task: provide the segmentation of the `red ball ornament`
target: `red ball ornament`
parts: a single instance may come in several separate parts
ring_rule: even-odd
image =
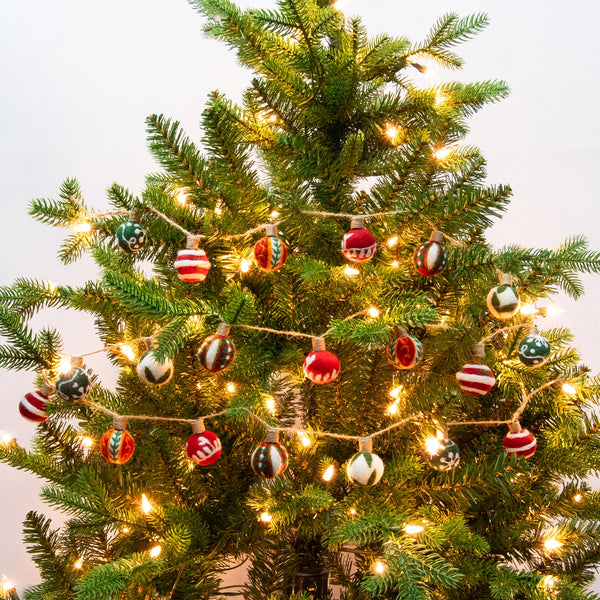
[[[220,457],[222,452],[222,448],[220,440],[214,432],[204,429],[204,425],[200,421],[193,424],[193,435],[187,440],[186,450],[188,457],[195,463],[202,466],[206,466],[215,463]]]
[[[323,338],[315,338],[313,341],[313,351],[308,354],[304,360],[303,369],[305,376],[312,382],[316,384],[325,384],[336,379],[340,371],[340,363],[338,358],[332,353],[325,350],[325,342]]]
[[[125,430],[125,420],[120,417],[115,417],[113,421],[113,428],[104,433],[100,441],[100,452],[107,461],[113,464],[124,464],[132,457],[135,447],[135,443],[133,437]]]
[[[484,395],[490,391],[495,384],[495,376],[489,367],[483,364],[467,364],[462,367],[460,371],[456,373],[456,377],[462,390],[472,395]]]
[[[199,243],[197,236],[189,236],[186,249],[178,251],[174,265],[179,278],[185,282],[192,283],[201,282],[206,278],[211,266],[211,264],[204,250],[198,247]]]
[[[375,238],[371,232],[363,228],[363,217],[352,218],[351,229],[344,236],[342,240],[341,249],[344,256],[349,260],[355,262],[363,262],[369,259],[375,254],[377,247],[377,243]]]
[[[536,452],[537,442],[534,436],[526,429],[521,429],[519,422],[511,423],[509,432],[504,438],[503,443],[505,450],[509,457],[515,454],[518,458],[522,457],[527,458],[531,457]]]
[[[207,370],[214,373],[222,371],[232,363],[235,355],[235,347],[232,341],[227,337],[230,327],[226,324],[221,324],[218,329],[217,333],[211,335],[205,338],[198,351],[198,357],[201,365]]]
[[[425,276],[432,276],[436,275],[442,271],[447,261],[447,252],[442,244],[444,236],[440,231],[434,231],[429,241],[419,246],[415,251],[413,255],[413,263],[418,272]]]
[[[288,455],[285,447],[278,442],[278,431],[270,429],[267,433],[267,437],[254,451],[251,457],[251,466],[254,472],[261,477],[268,479],[272,479],[283,473],[286,469],[288,465]]]
[[[386,353],[388,360],[395,368],[404,370],[413,368],[421,359],[423,350],[421,342],[416,338],[409,335],[404,331],[401,336],[392,340],[386,347]]]
[[[286,261],[287,257],[287,249],[284,243],[277,235],[277,229],[275,225],[267,225],[267,236],[258,241],[254,248],[254,254],[257,265],[263,270],[268,271],[276,271],[282,268]]]
[[[28,421],[36,423],[43,423],[47,418],[47,404],[49,400],[49,394],[52,391],[44,385],[41,390],[37,390],[26,394],[21,399],[19,405],[19,413]]]

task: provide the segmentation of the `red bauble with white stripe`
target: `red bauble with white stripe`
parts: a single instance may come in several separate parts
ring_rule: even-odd
[[[336,379],[340,371],[340,364],[339,359],[332,353],[324,350],[311,352],[305,357],[303,368],[305,376],[312,382],[316,384],[326,384]]]
[[[363,228],[364,219],[361,217],[353,217],[351,221],[351,229],[344,235],[341,245],[341,249],[344,256],[349,260],[355,262],[363,262],[369,259],[375,254],[377,247],[377,243],[375,238],[371,232]]]
[[[472,395],[484,395],[490,391],[495,384],[495,376],[489,367],[483,364],[467,364],[455,375],[462,390]]]
[[[211,264],[204,250],[200,248],[187,248],[178,251],[174,265],[180,279],[185,282],[192,283],[201,282],[206,278],[211,266]]]
[[[35,391],[24,395],[19,404],[19,412],[28,421],[36,423],[43,423],[47,418],[47,404],[49,400],[49,396],[44,393],[40,390]]]
[[[194,434],[188,438],[186,449],[188,457],[195,463],[202,466],[207,466],[217,461],[220,457],[222,452],[222,448],[220,440],[213,431],[205,430]]]
[[[521,429],[519,426],[518,431],[510,431],[504,438],[503,443],[505,450],[509,457],[516,454],[518,458],[522,457],[527,458],[531,457],[535,453],[537,445],[536,438],[526,429]]]

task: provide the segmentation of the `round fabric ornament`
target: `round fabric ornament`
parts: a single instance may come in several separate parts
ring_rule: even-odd
[[[44,390],[38,390],[26,394],[21,399],[19,405],[19,412],[25,419],[31,422],[40,423],[44,422],[47,418],[47,404],[50,398]]]
[[[206,466],[216,462],[220,457],[222,452],[222,448],[220,440],[214,432],[207,430],[192,434],[187,441],[186,450],[188,457],[195,463],[199,465]]]
[[[227,337],[229,330],[229,325],[224,327],[220,326],[217,332],[205,338],[200,347],[198,353],[198,357],[201,365],[207,370],[211,372],[218,372],[223,370],[231,364],[235,355],[235,347],[231,340]]]
[[[170,381],[174,373],[174,366],[171,360],[167,358],[164,362],[160,362],[156,359],[151,349],[142,356],[136,368],[136,371],[141,380],[149,384],[159,386],[163,385]]]
[[[430,240],[419,246],[415,251],[413,255],[413,263],[416,269],[421,275],[428,276],[433,276],[439,274],[443,269],[447,261],[447,254],[446,250],[442,244],[443,236],[442,232],[434,231]]]
[[[386,354],[389,362],[397,369],[412,369],[421,359],[423,350],[421,342],[415,337],[408,335],[404,335],[389,342],[386,348]]]
[[[194,283],[203,281],[206,277],[211,267],[211,264],[204,250],[200,248],[188,248],[178,251],[174,265],[179,278],[183,281],[189,283]]]
[[[547,361],[551,349],[548,340],[544,337],[538,334],[536,328],[532,328],[532,330],[520,343],[518,349],[518,359],[525,365],[531,367],[540,366]]]
[[[503,445],[508,456],[516,455],[517,458],[523,457],[526,458],[532,457],[536,450],[537,442],[534,436],[526,429],[522,429],[518,423],[515,423],[510,426],[510,430],[503,439]]]
[[[384,472],[384,463],[378,455],[370,452],[361,452],[359,451],[352,456],[347,466],[347,474],[348,478],[352,483],[363,486],[372,486],[379,482]]]
[[[132,457],[135,447],[135,443],[133,437],[124,429],[113,428],[104,433],[100,441],[100,452],[107,461],[113,464],[124,464]]]
[[[278,434],[277,430],[269,430],[267,433],[267,439],[261,442],[259,446],[253,452],[250,460],[253,471],[261,477],[268,479],[272,479],[283,473],[288,465],[288,455],[285,447],[278,442]]]
[[[440,471],[447,471],[453,469],[459,464],[460,458],[460,452],[456,443],[450,439],[446,438],[437,440],[438,442],[437,447],[435,451],[427,450],[425,453],[425,458],[428,464],[433,468]]]
[[[336,379],[340,371],[340,363],[338,358],[332,353],[325,350],[325,342],[324,338],[313,338],[313,350],[305,357],[303,365],[303,370],[306,377],[312,382],[316,384],[326,384]]]
[[[135,253],[141,250],[146,240],[146,231],[137,221],[127,221],[118,226],[116,232],[116,236],[119,246],[126,252],[131,253]]]
[[[484,395],[490,391],[495,384],[495,376],[489,367],[483,364],[467,364],[462,367],[460,371],[456,373],[456,377],[462,390],[472,395]]]
[[[517,292],[515,288],[508,284],[502,284],[491,289],[487,296],[487,305],[490,312],[494,317],[505,320],[513,317],[519,311],[520,305],[520,300]]]
[[[89,377],[85,371],[79,367],[72,367],[69,371],[60,375],[57,380],[56,385],[56,393],[61,399],[73,401],[83,399],[89,392],[91,386]]]
[[[351,223],[351,229],[342,237],[341,250],[344,256],[349,260],[355,262],[363,262],[369,259],[375,254],[377,247],[377,243],[375,238],[371,232],[363,228],[364,219],[361,217],[353,217]]]
[[[256,243],[254,250],[254,254],[256,262],[260,269],[267,271],[276,271],[282,268],[286,261],[287,257],[287,249],[284,243],[277,235],[277,230],[275,225],[269,225],[267,228],[267,235]]]

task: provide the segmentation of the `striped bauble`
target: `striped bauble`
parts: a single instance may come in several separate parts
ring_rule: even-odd
[[[211,372],[218,372],[223,370],[231,364],[235,355],[235,347],[232,341],[225,335],[219,333],[215,333],[205,338],[198,351],[198,357],[201,365],[207,370]]]
[[[211,266],[211,264],[204,250],[200,248],[187,248],[178,251],[174,264],[174,266],[180,279],[185,282],[192,283],[201,282],[206,278]]]
[[[495,376],[489,367],[483,364],[465,364],[460,371],[455,374],[461,388],[466,392],[473,395],[483,395],[489,392],[495,384]]]
[[[447,261],[447,253],[443,245],[437,241],[430,240],[419,246],[415,251],[413,255],[413,263],[416,269],[421,275],[428,276],[432,276],[436,275],[442,271]]]
[[[47,404],[50,398],[40,390],[36,390],[36,391],[25,394],[19,404],[19,412],[26,420],[37,423],[43,423],[47,418]]]
[[[511,431],[504,437],[503,443],[505,450],[509,457],[513,455],[520,457],[529,458],[536,452],[537,442],[534,436],[526,429],[521,429],[515,432]]]
[[[283,473],[288,465],[288,455],[285,447],[278,442],[263,441],[254,451],[251,457],[251,466],[254,472],[261,477],[268,479],[272,479]]]

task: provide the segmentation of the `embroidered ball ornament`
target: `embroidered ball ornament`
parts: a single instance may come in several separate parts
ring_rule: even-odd
[[[520,300],[516,289],[510,285],[506,284],[502,284],[495,287],[488,293],[487,300],[487,305],[490,312],[494,317],[504,320],[512,318],[519,311],[520,305]]]
[[[116,231],[116,236],[119,246],[126,252],[131,253],[135,253],[141,250],[146,240],[146,231],[138,222],[132,221],[127,221],[119,226]]]
[[[178,251],[174,264],[176,270],[179,278],[186,283],[194,283],[201,282],[206,278],[211,267],[211,264],[204,250],[200,248],[189,248]]]
[[[418,339],[412,336],[406,335],[394,339],[386,346],[386,354],[389,362],[397,369],[411,369],[419,362],[422,356],[422,344]]]
[[[344,256],[349,260],[355,262],[363,262],[369,259],[375,254],[377,247],[377,243],[375,238],[371,232],[363,228],[353,228],[345,234],[342,240],[341,246],[341,250]]]
[[[160,362],[156,359],[151,349],[142,356],[136,368],[136,371],[141,380],[149,384],[159,386],[163,385],[170,381],[174,373],[174,366],[171,360],[167,358],[164,362]]]
[[[78,367],[74,367],[67,372],[60,375],[56,383],[56,393],[62,399],[71,401],[83,399],[89,392],[91,386],[89,377],[83,369]]]
[[[456,443],[450,439],[447,438],[442,440],[438,440],[438,446],[435,452],[425,452],[425,458],[428,464],[433,468],[440,471],[448,471],[456,467],[460,461],[460,452]]]
[[[132,457],[135,447],[135,443],[133,437],[125,430],[113,428],[104,433],[100,441],[100,452],[107,461],[113,464],[124,464]]]
[[[205,430],[199,433],[195,433],[187,440],[186,450],[188,457],[195,463],[202,466],[207,466],[217,461],[220,457],[222,453],[222,448],[220,440],[213,431]]]
[[[47,404],[49,400],[49,396],[41,390],[37,390],[26,394],[21,399],[19,405],[19,413],[28,421],[36,423],[43,423],[47,418]]]
[[[503,444],[505,450],[508,456],[516,455],[517,458],[523,457],[526,458],[532,457],[536,450],[537,442],[534,436],[526,429],[520,429],[517,431],[511,431],[504,437]]]
[[[268,433],[267,441],[263,441],[254,451],[250,460],[253,471],[259,476],[268,479],[272,479],[278,476],[284,472],[288,465],[288,455],[285,447],[276,441],[269,441],[270,439],[276,440],[276,431],[274,437],[270,437]]]
[[[378,455],[370,452],[358,452],[351,457],[347,467],[347,475],[349,480],[355,484],[368,487],[375,485],[380,481],[384,471],[384,463]]]
[[[256,243],[254,250],[254,255],[256,262],[260,269],[267,271],[276,271],[282,268],[286,261],[287,257],[287,250],[286,246],[283,242],[277,235],[277,230],[275,226],[271,225],[267,227],[267,235]]]
[[[467,364],[462,367],[460,371],[456,373],[456,377],[460,386],[463,391],[475,396],[487,394],[495,384],[495,376],[489,367],[483,364]]]
[[[306,377],[312,382],[316,384],[326,384],[336,379],[340,371],[340,363],[338,358],[332,353],[325,350],[317,350],[309,353],[305,358],[303,366],[303,370]]]
[[[207,337],[200,346],[198,353],[199,360],[202,367],[211,372],[220,372],[229,366],[233,361],[235,354],[235,347],[232,341],[224,334],[218,332]]]
[[[446,250],[442,244],[443,236],[440,232],[434,232],[431,239],[418,247],[413,254],[413,263],[416,269],[421,275],[428,276],[434,276],[440,273],[446,265],[447,259],[447,254]]]
[[[531,367],[540,366],[547,361],[550,354],[550,345],[547,339],[538,334],[528,334],[520,343],[518,349],[518,358],[526,366]]]

